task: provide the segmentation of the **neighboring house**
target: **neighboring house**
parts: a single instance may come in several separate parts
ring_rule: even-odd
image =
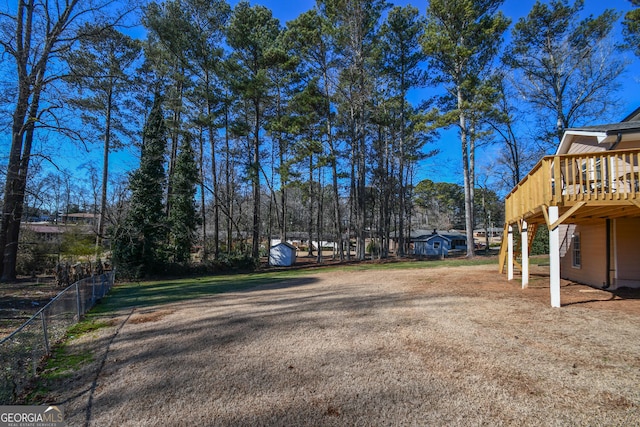
[[[512,231],[517,230],[522,233],[522,286],[526,287],[529,281],[528,254],[537,226],[545,223],[549,229],[551,306],[560,307],[560,278],[605,289],[616,289],[622,287],[640,287],[640,186],[640,108],[619,123],[567,129],[555,155],[544,157],[510,193],[505,200],[506,231],[500,255],[500,271],[506,268],[509,280],[513,279],[514,253]]]
[[[62,223],[67,224],[90,225],[94,226],[98,226],[99,215],[91,213],[70,213],[68,214],[62,214],[61,219],[62,219]]]
[[[93,225],[93,220],[96,216],[92,214],[70,214],[73,215],[65,219],[69,222],[64,223],[40,222],[21,222],[21,230],[27,230],[32,233],[31,239],[36,240],[30,243],[46,242],[51,243],[62,243],[64,233],[72,232],[84,236],[95,236],[95,228]],[[106,239],[104,243],[109,243]]]
[[[297,248],[291,244],[284,242],[280,242],[270,248],[269,255],[269,265],[274,266],[291,266],[295,263],[296,259],[296,254]]]
[[[503,228],[491,227],[488,230],[488,236],[490,240],[497,239],[501,239],[503,234]],[[475,229],[473,233],[475,238],[481,239],[485,239],[487,236],[487,230],[483,228],[479,229]]]
[[[461,251],[466,251],[466,236],[458,233],[440,232],[434,230],[431,234],[412,237],[411,241],[413,245],[413,254],[420,256],[437,256],[444,257],[448,256],[450,252],[454,250]]]
[[[29,222],[25,223],[21,223],[21,229],[31,231],[38,242],[60,243],[62,240],[62,236],[67,229],[63,226],[40,222],[36,223]],[[32,244],[37,242],[28,242]]]
[[[292,231],[288,231],[286,242],[295,246],[300,250],[304,251],[308,250],[309,244],[309,232]],[[321,247],[326,250],[333,249],[337,251],[337,244],[333,239],[333,235],[325,234],[319,237],[321,237],[320,241],[316,240],[311,240],[311,244],[314,251]],[[271,247],[281,242],[282,240],[278,238],[271,238]],[[346,235],[342,238],[347,239]],[[317,237],[314,233],[313,237]]]

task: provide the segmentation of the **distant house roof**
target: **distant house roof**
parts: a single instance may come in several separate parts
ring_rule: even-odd
[[[63,217],[72,218],[97,218],[98,215],[91,213],[69,213],[71,214],[66,214],[62,215]]]
[[[474,229],[474,233],[484,233],[488,231],[490,234],[491,233],[501,233],[504,231],[503,228],[493,227],[489,227],[489,229],[487,230],[484,228],[482,228]]]
[[[424,240],[426,241],[433,240],[431,239],[437,238],[441,238],[446,240],[450,242],[454,239],[449,236],[442,235],[438,234],[433,235],[429,236]]]
[[[444,231],[440,232],[435,230],[435,234],[432,230],[432,232],[418,236],[412,238],[411,240],[416,241],[427,241],[432,239],[435,237],[441,237],[449,241],[456,239],[462,239],[466,240],[466,235],[454,232],[448,232]]]
[[[32,231],[36,233],[43,234],[47,233],[54,234],[61,234],[65,232],[65,228],[61,226],[53,225],[42,224],[26,223],[21,224],[23,227]]]

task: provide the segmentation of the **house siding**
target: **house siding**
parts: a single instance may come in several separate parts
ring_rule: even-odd
[[[597,223],[576,225],[575,230],[571,233],[567,233],[567,250],[565,254],[561,259],[561,278],[597,287],[602,287],[606,282],[606,221],[603,220]],[[577,268],[573,266],[573,234],[579,233],[581,246],[581,266]]]
[[[569,154],[591,153],[594,152],[604,151],[609,148],[609,144],[606,144],[606,146],[599,145],[597,139],[593,137],[589,136],[584,136],[573,141],[573,142],[569,148],[568,153]]]
[[[439,236],[423,241],[414,241],[414,255],[423,256],[447,256],[450,249],[450,242],[446,239]],[[435,243],[439,244],[438,248],[433,247]]]
[[[627,219],[619,219],[615,220],[615,240],[617,260],[616,264],[614,265],[616,277],[613,286],[614,288],[625,287],[629,287],[640,288],[640,262],[638,262],[638,243],[640,240],[640,219],[636,218],[629,218]]]
[[[626,141],[623,141],[615,148],[619,150],[629,149],[640,148],[640,140],[630,140]]]
[[[459,234],[445,233],[447,234],[436,233],[434,230],[434,233],[426,235],[421,235],[411,239],[412,247],[412,254],[420,256],[448,256],[450,251],[457,250],[462,251],[466,251],[466,236]]]

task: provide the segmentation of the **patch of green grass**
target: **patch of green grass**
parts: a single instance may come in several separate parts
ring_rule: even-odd
[[[47,359],[40,376],[46,380],[54,380],[68,377],[75,371],[83,365],[92,361],[93,357],[90,352],[77,353],[72,349],[71,344],[74,340],[81,336],[111,325],[104,321],[88,319],[71,326],[66,332],[65,338],[53,348],[51,354]]]
[[[92,319],[88,319],[74,325],[69,328],[66,333],[67,337],[72,339],[76,337],[87,333],[92,332],[105,327],[109,327],[111,325],[109,323]]]
[[[53,349],[52,353],[47,359],[44,366],[40,372],[37,380],[33,382],[30,389],[22,398],[21,403],[26,404],[40,404],[45,401],[52,388],[53,383],[70,377],[77,370],[86,363],[90,363],[93,359],[92,355],[88,353],[78,354],[70,354],[66,344],[62,343]]]
[[[93,360],[93,356],[88,352],[79,354],[75,354],[70,351],[67,344],[63,343],[55,348],[46,363],[40,375],[45,380],[56,380],[69,377],[84,364],[89,363]]]
[[[279,282],[295,275],[277,272],[273,273],[262,273],[199,277],[184,279],[175,279],[158,281],[125,283],[115,286],[107,297],[91,311],[91,315],[97,316],[113,312],[123,308],[143,307],[160,305],[194,299],[221,293],[244,290],[267,284]]]
[[[530,263],[534,263],[538,265],[539,266],[549,266],[550,262],[549,257],[549,255],[537,255],[535,256],[531,256],[530,259]]]
[[[475,257],[470,259],[464,258],[458,258],[439,260],[421,260],[383,263],[370,263],[354,265],[353,266],[349,265],[342,267],[336,267],[334,268],[346,271],[353,270],[357,271],[368,270],[414,269],[421,268],[454,267],[485,265],[496,264],[497,262],[496,258],[481,257]]]
[[[43,401],[46,401],[52,384],[70,377],[79,369],[85,365],[90,363],[95,359],[90,351],[80,351],[72,346],[73,341],[83,335],[84,335],[112,325],[110,323],[93,319],[86,319],[72,326],[67,330],[64,338],[52,348],[51,353],[45,360],[39,372],[38,378],[31,385],[32,388],[23,396],[23,403],[28,404],[39,404]]]
[[[120,284],[112,289],[109,295],[90,312],[90,318],[113,313],[124,308],[145,307],[155,306],[196,299],[221,293],[248,290],[262,285],[278,283],[288,279],[307,278],[318,272],[380,270],[470,266],[475,265],[484,265],[497,263],[495,258],[478,257],[470,259],[424,260],[399,262],[366,263],[350,265],[327,266],[315,268],[272,271],[253,273],[236,274],[196,277],[184,279],[172,279],[168,280],[135,282]]]

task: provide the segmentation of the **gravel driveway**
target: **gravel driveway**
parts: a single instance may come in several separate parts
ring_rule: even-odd
[[[114,322],[114,327],[74,345],[95,345],[95,364],[83,371],[54,396],[64,409],[68,425],[117,426],[248,426],[271,425],[291,426],[356,425],[640,425],[640,315],[616,310],[615,301],[575,304],[559,309],[549,308],[547,288],[522,290],[495,273],[495,266],[470,267],[398,270],[332,271],[242,292],[224,294],[187,302],[124,312]]]

